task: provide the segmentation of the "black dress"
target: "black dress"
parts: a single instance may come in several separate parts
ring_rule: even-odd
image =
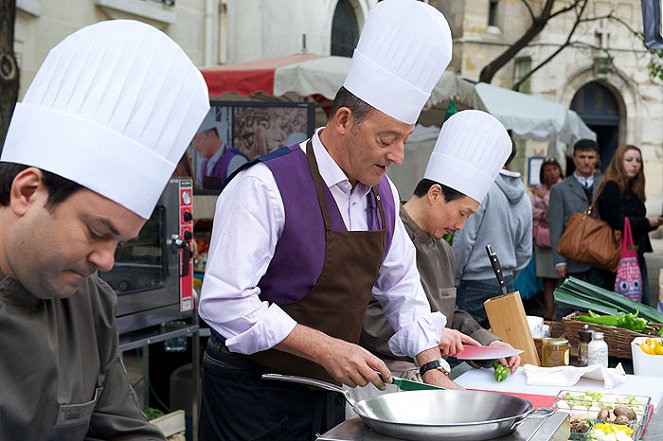
[[[617,229],[623,232],[624,226],[624,217],[628,216],[632,232],[634,244],[637,250],[639,263],[643,278],[643,294],[642,303],[649,304],[647,274],[644,256],[644,252],[652,252],[652,246],[648,233],[654,229],[646,217],[646,208],[643,201],[629,189],[620,192],[618,184],[614,181],[608,181],[598,199],[598,213],[600,218],[608,223],[613,229]],[[594,268],[590,281],[612,291],[614,287],[616,273]]]

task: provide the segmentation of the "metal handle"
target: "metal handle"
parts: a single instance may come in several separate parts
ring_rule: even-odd
[[[356,406],[356,402],[345,389],[341,386],[316,379],[305,377],[270,373],[261,375],[263,380],[271,380],[289,382],[307,385],[343,394],[349,405],[353,408]]]

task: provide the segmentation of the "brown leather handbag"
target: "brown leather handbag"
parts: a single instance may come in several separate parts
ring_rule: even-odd
[[[613,230],[608,223],[592,216],[593,204],[583,213],[579,212],[572,213],[561,236],[557,249],[558,253],[568,259],[583,263],[612,272],[616,272],[621,255],[621,238],[622,234],[620,230]]]

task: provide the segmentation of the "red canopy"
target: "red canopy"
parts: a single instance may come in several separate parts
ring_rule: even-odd
[[[219,96],[229,92],[233,92],[248,96],[258,92],[263,92],[273,95],[275,69],[280,67],[321,57],[316,54],[294,54],[294,55],[246,63],[223,65],[201,69],[204,78],[208,86],[210,96]]]

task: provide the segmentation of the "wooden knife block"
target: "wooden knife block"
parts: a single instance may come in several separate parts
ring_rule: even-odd
[[[520,295],[518,291],[485,300],[484,305],[491,328],[492,333],[515,348],[525,351],[521,355],[521,364],[531,364],[539,366],[540,362],[536,348],[530,330]]]

